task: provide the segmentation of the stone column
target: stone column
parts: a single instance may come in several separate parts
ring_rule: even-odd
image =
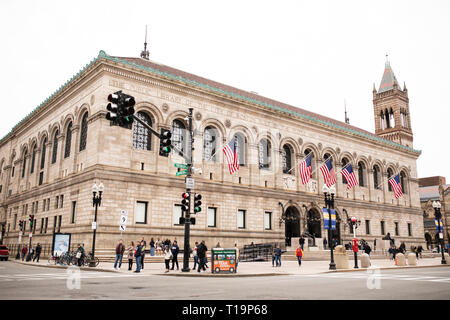
[[[73,161],[72,172],[75,173],[77,172],[77,162],[79,150],[79,139],[80,125],[77,124],[72,126],[72,138],[73,140],[71,144],[71,156],[73,157]]]
[[[373,201],[372,198],[372,188],[374,188],[373,172],[374,172],[372,168],[368,168],[367,173],[368,171],[368,180],[367,178],[368,185],[369,197],[369,201]]]
[[[44,169],[42,169],[45,173],[44,172],[43,183],[44,184],[49,182],[49,177],[51,161],[52,151],[52,142],[49,140],[48,139],[46,150],[47,148],[46,152],[47,154],[45,160]]]
[[[30,173],[31,159],[32,152],[29,154],[27,154],[26,159],[26,160],[28,163],[28,168],[26,165],[25,172],[25,178],[24,176],[25,182],[25,190],[28,190],[29,180]]]

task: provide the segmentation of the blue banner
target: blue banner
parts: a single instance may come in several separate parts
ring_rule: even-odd
[[[438,221],[435,217],[434,221],[435,219],[436,230],[438,233],[443,232],[443,225],[442,220],[440,220]]]
[[[332,230],[336,230],[336,213],[334,209],[331,209],[331,218]]]
[[[323,211],[324,223],[324,229],[329,229],[329,213],[327,208],[323,208],[322,211]]]

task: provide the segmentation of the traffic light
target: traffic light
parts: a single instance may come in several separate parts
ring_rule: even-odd
[[[23,229],[23,220],[19,220],[19,227],[22,232]]]
[[[159,155],[162,156],[166,156],[166,158],[171,151],[171,134],[170,130],[162,128],[161,127],[160,134],[160,146]]]
[[[34,221],[34,215],[32,214],[29,215],[30,226],[30,230],[32,230]]]
[[[201,194],[195,194],[194,201],[194,213],[198,213],[201,212],[201,207],[200,207],[202,203],[201,201],[202,197]]]
[[[181,204],[182,202],[182,212],[188,212],[190,207],[190,194],[188,193],[183,193],[182,195],[182,199],[183,197]]]
[[[132,124],[134,119],[133,116],[135,112],[134,108],[135,102],[134,97],[125,94],[120,91],[108,95],[108,101],[110,102],[107,106],[108,112],[105,119],[110,120],[110,125],[118,125],[125,128],[130,129],[132,128]]]

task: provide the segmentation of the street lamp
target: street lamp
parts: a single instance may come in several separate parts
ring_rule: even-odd
[[[330,270],[336,270],[336,266],[334,260],[333,250],[333,246],[331,236],[331,209],[334,209],[334,196],[336,192],[335,186],[333,184],[329,189],[324,183],[323,187],[323,191],[325,200],[325,204],[328,210],[329,216],[328,238],[328,241],[330,248],[331,259],[329,267]]]
[[[446,264],[446,261],[444,255],[444,246],[443,233],[443,229],[441,229],[442,218],[441,209],[441,203],[438,201],[433,201],[433,203],[432,205],[435,211],[435,217],[437,221],[438,226],[437,227],[439,235],[441,246],[441,251],[442,257],[441,264]]]
[[[102,196],[103,190],[104,192],[104,186],[101,182],[98,186],[95,182],[92,187],[93,197],[93,205],[95,208],[94,227],[93,238],[92,251],[91,260],[89,264],[90,267],[95,267],[96,265],[94,260],[95,254],[95,242],[96,238],[97,220],[97,212],[98,208],[101,204]]]

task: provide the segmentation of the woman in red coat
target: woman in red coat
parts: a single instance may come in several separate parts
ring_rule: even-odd
[[[302,251],[301,246],[298,246],[297,250],[296,251],[296,258],[297,256],[299,266],[301,266],[301,261],[303,254],[303,249]]]

